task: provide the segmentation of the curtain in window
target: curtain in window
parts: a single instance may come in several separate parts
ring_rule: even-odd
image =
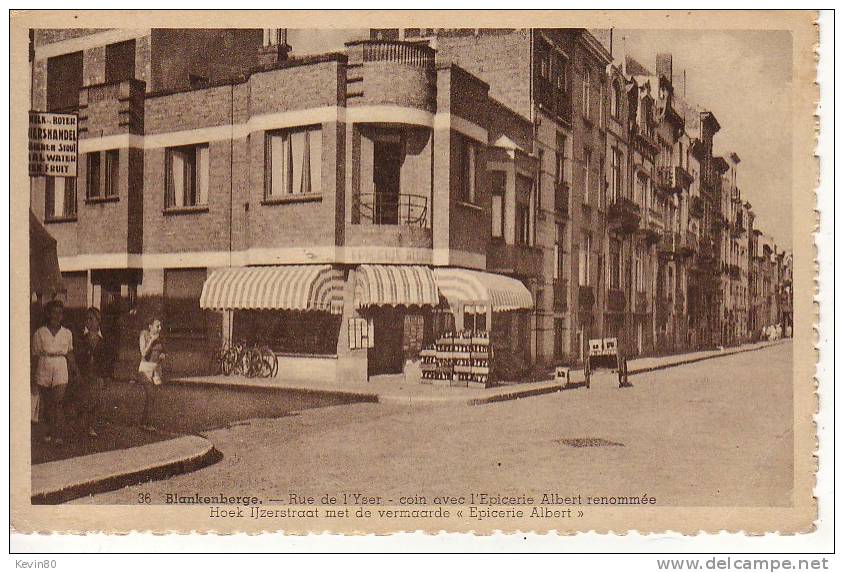
[[[278,197],[288,193],[289,170],[290,164],[288,157],[289,153],[288,138],[287,133],[281,133],[277,134],[268,134],[267,138],[268,154],[267,152],[268,167],[267,172],[268,180],[267,192],[269,197]]]
[[[176,178],[174,175],[174,165],[176,153],[172,150],[167,150],[166,155],[166,173],[165,196],[165,207],[167,208],[175,206],[175,192]]]
[[[63,215],[66,217],[72,217],[76,215],[76,178],[60,178],[63,182],[64,190]]]
[[[183,186],[183,197],[182,206],[189,206],[196,205],[196,188],[195,173],[196,149],[191,152],[183,151],[179,152],[182,158]]]
[[[64,178],[56,177],[53,178],[54,184],[54,205],[53,212],[54,216],[59,217],[64,216],[65,210],[65,193]]]
[[[210,154],[208,145],[202,145],[197,148],[197,179],[198,177],[196,205],[207,205],[208,201],[209,191],[210,163]]]

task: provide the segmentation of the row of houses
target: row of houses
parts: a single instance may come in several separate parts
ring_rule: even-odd
[[[444,331],[489,331],[501,359],[524,368],[579,361],[588,338],[617,337],[626,355],[669,352],[738,343],[760,336],[765,326],[791,322],[791,258],[759,230],[738,185],[739,156],[713,156],[713,140],[721,128],[714,113],[684,101],[668,53],[657,56],[654,70],[613,52],[603,33],[572,29],[375,29],[352,33],[341,48],[325,53],[299,53],[287,30],[75,29],[34,30],[31,35],[32,109],[78,114],[80,159],[77,178],[32,177],[30,205],[56,240],[69,313],[93,305],[103,310],[106,331],[130,369],[138,330],[151,314],[163,318],[174,372],[209,373],[217,350],[228,339],[255,339],[271,346],[284,359],[283,375],[351,380],[403,371],[407,361]]]

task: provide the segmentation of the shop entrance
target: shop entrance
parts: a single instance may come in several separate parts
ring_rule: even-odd
[[[404,362],[403,343],[404,321],[405,310],[392,307],[380,307],[373,309],[372,316],[374,332],[374,346],[368,349],[368,372],[370,376],[384,374],[397,374],[403,371]]]

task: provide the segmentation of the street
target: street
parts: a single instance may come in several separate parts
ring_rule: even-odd
[[[313,496],[353,493],[396,500],[410,496],[457,496],[481,493],[504,495],[646,495],[655,497],[658,505],[691,506],[790,506],[793,477],[792,342],[777,346],[630,377],[634,388],[618,389],[614,374],[599,371],[590,389],[580,388],[535,397],[480,406],[436,406],[412,407],[363,403],[316,408],[275,419],[260,419],[203,433],[224,456],[221,461],[200,471],[77,500],[72,503],[131,504],[141,492],[149,492],[154,503],[164,503],[164,494],[249,494],[265,499],[288,499],[291,494]]]

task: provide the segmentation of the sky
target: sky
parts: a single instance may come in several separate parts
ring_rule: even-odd
[[[721,125],[721,130],[715,137],[715,153],[723,156],[735,151],[742,160],[738,168],[738,183],[743,199],[751,203],[756,217],[755,226],[774,239],[778,247],[792,250],[792,39],[789,31],[617,30],[613,32],[614,51],[623,50],[653,72],[657,53],[672,52],[675,83],[686,69],[686,101],[713,112]]]
[[[615,57],[625,52],[654,73],[656,53],[672,52],[675,84],[686,69],[685,101],[715,113],[722,130],[715,136],[715,154],[727,155],[735,151],[741,159],[738,171],[738,183],[743,199],[750,202],[756,215],[756,227],[774,239],[778,247],[790,250],[792,243],[792,121],[792,40],[790,31],[760,30],[631,30],[615,29],[613,33],[613,49]],[[305,30],[290,29],[287,36],[295,55],[343,50],[345,40],[368,37],[367,29]],[[602,41],[606,42],[608,33],[595,30]]]

